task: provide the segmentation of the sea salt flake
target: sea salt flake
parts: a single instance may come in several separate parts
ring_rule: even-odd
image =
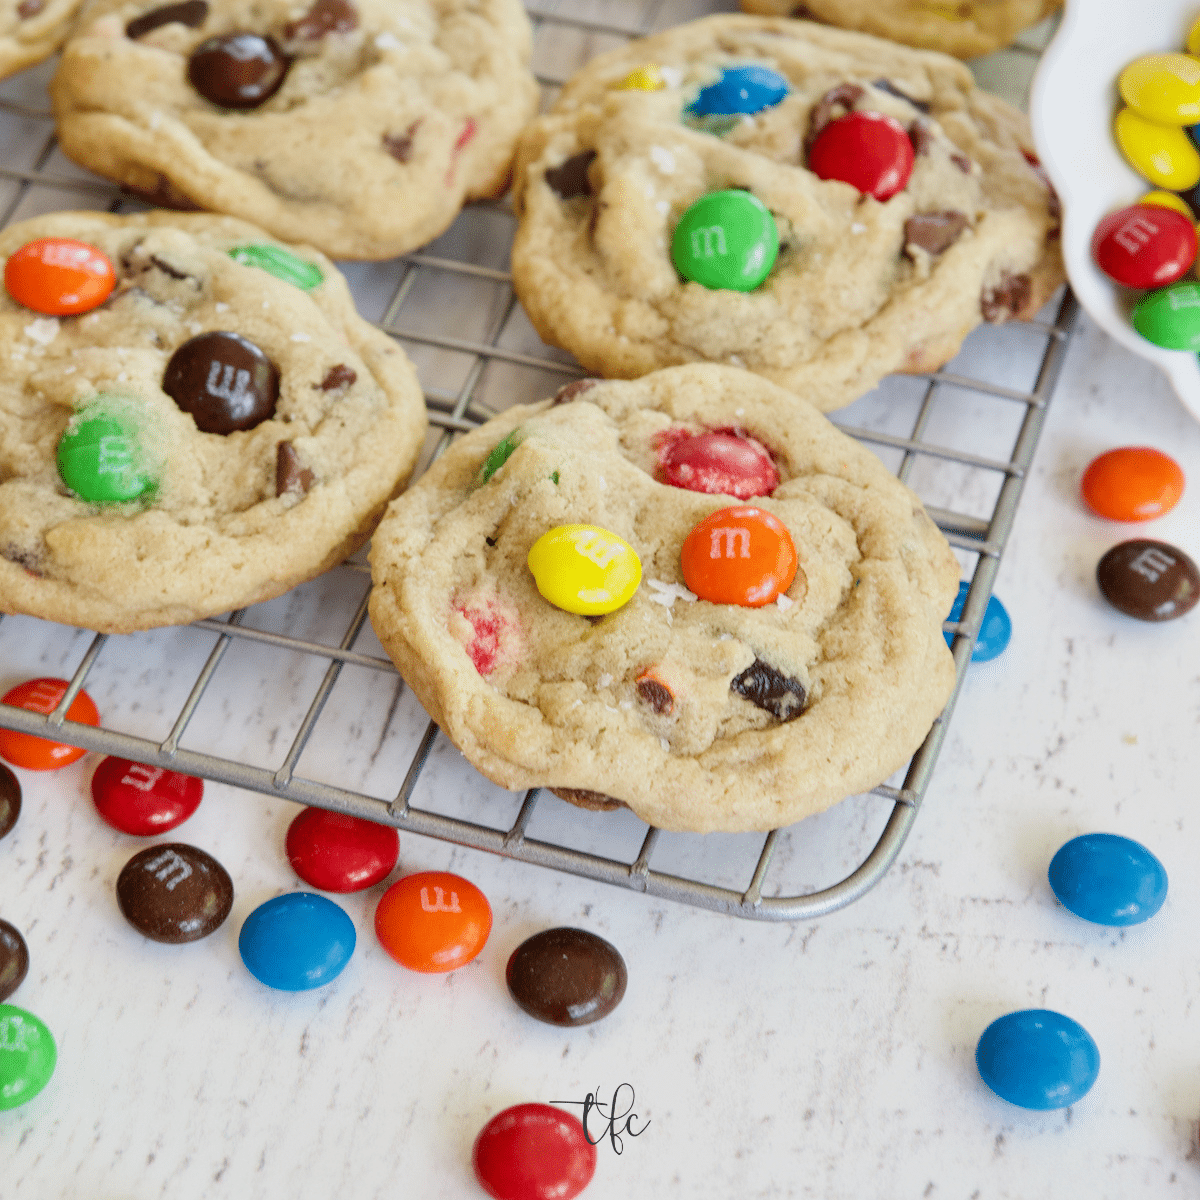
[[[310,336],[301,332],[291,334],[290,341],[298,343],[306,343],[311,342]]]
[[[229,303],[217,301],[214,306],[216,312],[221,313],[228,311],[230,307]]]
[[[778,609],[785,611],[793,607],[795,602],[789,598],[786,594],[780,593],[776,598],[775,602]]]
[[[667,582],[655,579],[647,579],[646,583],[651,590],[650,600],[655,603],[661,604],[670,611],[676,599],[694,603],[699,597],[681,584]]]
[[[678,88],[681,84],[683,80],[683,72],[678,68],[667,66],[660,66],[659,72],[664,82],[668,88]]]
[[[612,674],[604,673],[599,678],[596,685],[600,688],[605,688],[611,685],[613,678]]]
[[[866,232],[868,226],[858,223],[851,224],[851,232],[855,234]]]
[[[670,753],[670,743],[666,738],[660,737],[660,746],[665,753]]]
[[[650,159],[663,175],[673,175],[676,165],[676,161],[674,155],[664,147],[652,146],[649,152]]]
[[[395,49],[401,45],[400,41],[391,32],[385,31],[377,35],[374,41],[376,48],[383,50]]]
[[[49,345],[56,337],[60,329],[60,323],[57,318],[50,317],[48,318],[37,318],[24,327],[24,333],[31,340],[43,346]]]

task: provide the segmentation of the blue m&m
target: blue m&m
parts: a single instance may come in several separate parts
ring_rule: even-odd
[[[981,1078],[1001,1098],[1027,1109],[1042,1110],[1059,1109],[1075,1103],[1089,1091],[1098,1076],[1100,1061],[1099,1051],[1094,1041],[1084,1028],[1071,1018],[1051,1010],[1030,1009],[1013,1012],[999,1018],[986,1028],[977,1043],[976,1062]]]
[[[1005,650],[1011,640],[1012,630],[1011,618],[998,598],[993,595],[989,599],[971,657],[971,662],[984,662],[993,660]],[[969,585],[966,581],[962,581],[950,613],[947,619],[953,623],[961,620]],[[951,631],[943,631],[947,645],[952,647],[956,634]]]
[[[307,990],[329,983],[339,975],[351,957],[356,943],[356,930],[350,918],[340,906],[325,897],[311,893],[295,892],[279,896],[262,904],[248,916],[240,931],[239,950],[247,969],[261,982],[272,988],[289,991]]]
[[[1071,839],[1060,848],[1051,861],[1048,872],[1050,886],[1064,907],[1086,920],[1108,926],[1128,926],[1144,922],[1157,913],[1165,901],[1168,888],[1167,873],[1159,860],[1147,849],[1136,841],[1110,833],[1090,833]]]
[[[716,82],[702,89],[688,111],[696,117],[756,113],[780,103],[788,94],[789,88],[785,78],[772,69],[756,64],[725,69]]]

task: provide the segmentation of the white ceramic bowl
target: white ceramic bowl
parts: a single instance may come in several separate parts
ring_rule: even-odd
[[[1156,363],[1166,372],[1183,403],[1200,419],[1200,358],[1194,352],[1160,349],[1137,334],[1127,318],[1137,294],[1115,286],[1094,264],[1089,243],[1097,223],[1107,212],[1134,203],[1151,188],[1122,158],[1112,131],[1113,119],[1121,104],[1115,84],[1121,71],[1130,61],[1149,53],[1183,51],[1188,31],[1200,12],[1200,0],[1068,0],[1060,28],[1042,58],[1033,83],[1030,111],[1036,148],[1063,204],[1062,244],[1068,277],[1081,306],[1108,334],[1135,353]]]

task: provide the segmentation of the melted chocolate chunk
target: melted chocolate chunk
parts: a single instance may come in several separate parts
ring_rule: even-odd
[[[9,545],[0,550],[0,557],[20,566],[29,573],[35,575],[40,575],[40,558],[37,554],[14,545]]]
[[[941,254],[959,238],[968,225],[968,219],[965,214],[954,210],[918,214],[907,219],[904,226],[904,246],[916,246],[935,256]]]
[[[1032,292],[1032,284],[1029,275],[1004,272],[998,285],[994,288],[984,291],[981,296],[981,310],[984,320],[993,323],[1000,323],[1010,318],[1019,316],[1029,302]]]
[[[839,108],[843,110],[839,115],[844,115],[853,109],[853,105],[864,95],[864,90],[860,85],[849,83],[842,83],[827,91],[816,103],[810,112],[808,129],[804,141],[804,148],[806,157],[817,137],[834,118],[835,111]]]
[[[640,677],[636,682],[636,689],[640,698],[648,704],[655,713],[662,715],[670,715],[674,706],[674,696],[670,689],[658,680],[647,674]]]
[[[576,380],[561,387],[556,393],[553,399],[553,405],[557,405],[570,402],[599,384],[602,380],[595,378],[585,378]]]
[[[880,90],[905,101],[923,113],[927,113],[931,110],[929,102],[917,100],[900,89],[887,79],[877,79],[873,81],[873,86]]]
[[[588,177],[588,169],[596,156],[595,150],[587,150],[573,156],[557,167],[546,170],[544,177],[547,184],[564,200],[591,194],[591,187]]]
[[[187,74],[190,83],[202,96],[220,107],[239,110],[255,108],[270,98],[280,88],[291,61],[272,38],[249,32],[237,32],[207,39],[193,51],[189,60]]]
[[[357,373],[346,364],[338,364],[331,367],[319,385],[320,390],[329,391],[350,386],[357,380]]]
[[[621,807],[627,807],[624,802],[616,799],[604,793],[590,790],[553,787],[548,789],[555,795],[579,807],[592,811],[611,811]]]
[[[804,710],[807,698],[805,690],[801,683],[794,678],[785,676],[775,668],[757,658],[752,665],[732,680],[730,685],[731,689],[783,722],[790,721],[801,715]]]
[[[823,23],[819,17],[803,4],[799,4],[794,7],[789,14],[793,19],[802,20],[806,20],[818,23]]]
[[[6,1001],[16,990],[26,976],[29,964],[28,949],[18,929],[7,921],[0,919],[0,1002]]]
[[[415,121],[407,129],[404,134],[384,134],[382,138],[382,144],[386,152],[402,163],[408,163],[411,158],[415,134],[421,121]]]
[[[134,19],[128,23],[125,29],[126,36],[131,39],[137,39],[154,30],[171,23],[178,23],[190,28],[199,28],[207,18],[209,7],[207,0],[183,0],[183,2],[164,5],[153,9]]]
[[[330,33],[350,32],[358,26],[358,12],[354,5],[347,0],[316,0],[305,16],[285,26],[284,35],[288,40],[316,41]]]
[[[916,156],[928,155],[934,143],[932,130],[928,122],[918,119],[911,124],[908,129],[909,138]]]
[[[28,19],[41,13],[45,6],[45,0],[22,0],[16,9],[20,19]]]
[[[160,174],[154,186],[149,188],[128,184],[121,184],[122,191],[139,199],[154,207],[171,209],[176,211],[195,212],[204,211],[202,207],[194,202],[169,179]]]
[[[955,166],[959,168],[965,174],[971,174],[971,159],[962,153],[952,153],[950,157]]]
[[[164,373],[162,388],[182,410],[192,415],[198,428],[204,432],[223,434],[252,428],[273,415],[278,395],[279,371],[259,347],[237,334],[228,332],[210,332],[193,338],[181,345],[171,357]]]
[[[154,267],[176,280],[192,280],[199,289],[200,281],[157,256],[151,254],[149,261]]]
[[[281,496],[288,492],[307,493],[315,481],[315,476],[312,470],[303,465],[292,443],[287,441],[278,443],[276,470],[276,497]]]

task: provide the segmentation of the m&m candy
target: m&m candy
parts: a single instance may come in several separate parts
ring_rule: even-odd
[[[107,299],[115,285],[115,271],[109,258],[98,248],[74,239],[47,237],[25,244],[9,257],[4,268],[4,287],[16,302],[39,313],[51,316],[65,316],[85,313],[97,307]]]
[[[99,815],[112,827],[122,832],[138,836],[150,836],[173,830],[194,814],[203,796],[203,782],[200,778],[116,757],[108,756],[100,763],[92,777],[91,793]]]
[[[745,114],[753,114],[780,103],[789,92],[787,80],[775,70],[759,65],[747,65],[725,69],[718,80],[702,89],[690,108],[690,112],[698,116]]]
[[[1125,522],[1145,521],[1164,515],[1174,507],[1182,495],[1185,481],[1183,471],[1171,457],[1152,447],[1118,447],[1093,459],[1082,476],[1081,490],[1084,501],[1093,512],[1108,519]]]
[[[821,179],[845,182],[880,201],[885,201],[905,189],[913,168],[915,153],[907,131],[896,119],[881,113],[869,111],[854,111],[825,125],[809,149],[808,168]]]
[[[1132,167],[1156,186],[1171,191],[1185,191],[1200,182],[1200,153],[1180,127],[1163,125],[1146,119],[1131,108],[1124,108],[1117,114],[1114,127],[1117,140],[1123,154]]]
[[[492,925],[492,911],[482,891],[463,877],[447,872],[423,872],[401,878],[387,890],[377,906],[375,917],[376,934],[385,951],[401,965],[422,973],[444,973],[465,965],[477,956],[487,941]]]
[[[1165,125],[1189,125],[1200,121],[1200,59],[1183,53],[1167,53],[1143,56],[1128,65],[1118,77],[1118,90],[1126,103],[1146,120]]]
[[[18,779],[8,767],[0,763],[0,839],[6,836],[15,826],[20,813],[22,794]]]
[[[511,456],[525,436],[523,429],[519,427],[513,430],[491,450],[481,466],[474,482],[475,487],[481,486],[489,481],[496,472]]]
[[[673,486],[703,493],[730,495],[743,500],[770,494],[779,484],[779,474],[769,452],[760,442],[738,429],[723,429],[694,433],[679,427],[667,431],[658,439],[657,448],[660,475],[663,481]]]
[[[527,562],[540,594],[551,604],[566,611],[583,615],[601,615],[616,611],[632,598],[641,581],[641,564],[636,552],[619,536],[598,526],[573,524],[553,528],[538,538],[528,553]]]
[[[550,1105],[539,1103],[525,1103],[505,1109],[490,1120],[477,1136],[472,1153],[474,1172],[482,1188],[494,1200],[574,1200],[592,1180],[596,1165],[596,1150],[578,1119]]]
[[[1012,637],[1012,622],[1007,610],[995,595],[989,597],[971,656],[971,662],[984,662],[996,659],[1007,647]],[[961,621],[970,584],[962,580],[947,620],[953,622]],[[950,631],[943,631],[947,646],[952,647],[956,634]]]
[[[58,769],[76,761],[86,753],[85,749],[55,742],[29,734],[10,730],[0,730],[0,757],[17,766],[33,770],[47,770]],[[43,677],[29,680],[11,689],[0,698],[0,702],[30,711],[47,714],[55,710],[67,691],[68,682],[60,679]],[[100,716],[88,693],[80,689],[65,713],[66,720],[94,726],[100,725]]]
[[[1048,878],[1055,895],[1066,908],[1083,919],[1106,926],[1123,927],[1144,922],[1157,913],[1165,901],[1168,888],[1167,874],[1161,863],[1148,849],[1131,839],[1108,833],[1090,833],[1071,839],[1056,852],[1049,865]]]
[[[719,509],[696,525],[685,540],[681,550],[681,566],[686,586],[700,598],[716,603],[758,607],[771,603],[790,586],[797,573],[797,555],[789,531],[776,516],[758,507],[737,505]]]
[[[1157,189],[1146,193],[1138,201],[1138,205],[1151,205],[1164,207],[1179,213],[1190,220],[1193,219],[1192,209],[1182,197],[1175,193]]]
[[[1055,1110],[1074,1104],[1090,1091],[1099,1073],[1100,1059],[1097,1046],[1085,1029],[1071,1018],[1050,1010],[1032,1009],[1013,1012],[999,1018],[986,1028],[976,1045],[976,1064],[983,1080],[997,1095],[1012,1103],[1032,1110]]]
[[[7,1000],[16,990],[27,975],[29,963],[28,948],[19,930],[9,922],[0,918],[0,1002]]]
[[[1181,278],[1195,262],[1197,246],[1196,228],[1191,219],[1161,205],[1136,204],[1109,214],[1097,226],[1092,238],[1092,252],[1097,264],[1106,275],[1126,287],[1143,289],[1164,286]]]
[[[309,893],[295,892],[279,896],[262,904],[246,918],[239,935],[239,952],[248,970],[263,984],[280,990],[299,991],[320,987],[334,980],[349,962],[356,944],[356,933],[353,922],[341,907],[325,897]]]
[[[47,1084],[53,1073],[57,1058],[56,1044],[47,1026],[36,1015],[16,1006],[0,1003],[0,1111],[13,1109],[33,1099]]]
[[[649,63],[636,68],[625,77],[617,86],[617,90],[629,90],[652,91],[663,90],[666,86],[666,82],[658,65],[653,63]]]
[[[91,503],[113,503],[133,501],[152,491],[155,480],[142,449],[138,433],[129,419],[104,410],[104,396],[71,419],[59,441],[56,455],[59,474],[66,487],[82,500]]]
[[[1143,337],[1157,345],[1169,349],[1200,350],[1200,283],[1192,281],[1179,281],[1171,285],[1148,292],[1139,299],[1131,311],[1131,320],[1135,328]]]
[[[350,815],[310,807],[302,810],[290,823],[286,837],[286,852],[293,869],[307,883],[322,890],[343,893],[360,891],[382,881],[396,865],[399,852],[399,836],[396,829]]]
[[[311,290],[323,282],[323,273],[317,265],[304,259],[281,247],[263,243],[252,243],[233,248],[227,253],[240,264],[264,270],[278,278],[303,290]]]
[[[1135,539],[1115,545],[1099,561],[1096,572],[1098,586],[1105,599],[1120,612],[1139,620],[1161,622],[1184,616],[1200,602],[1200,569],[1188,555],[1168,543],[1145,539]]]
[[[773,215],[752,193],[738,188],[710,193],[700,198],[685,211],[675,230],[672,241],[672,261],[684,279],[711,289],[754,290],[765,280],[777,258],[779,246],[778,230]]]

